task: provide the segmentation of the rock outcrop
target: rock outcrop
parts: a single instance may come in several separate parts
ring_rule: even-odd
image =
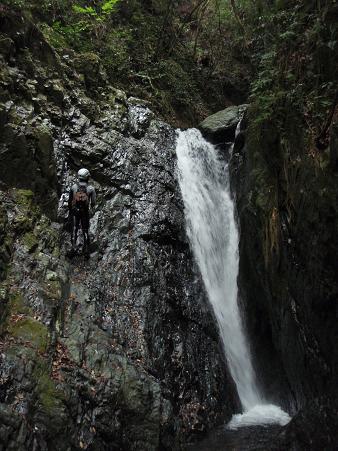
[[[200,123],[198,127],[205,138],[215,144],[231,143],[234,141],[236,128],[238,123],[241,119],[248,106],[247,104],[231,106],[208,117]]]
[[[98,61],[86,54],[84,60],[70,52],[59,54],[47,44],[41,32],[27,20],[3,9],[0,21],[2,55],[0,59],[0,153],[1,160],[0,225],[0,330],[1,334],[0,399],[0,448],[8,450],[150,450],[179,449],[189,439],[227,418],[238,408],[238,399],[223,358],[217,330],[185,236],[183,208],[175,173],[175,130],[157,119],[142,101],[131,99],[109,85]],[[69,236],[65,229],[67,190],[75,179],[77,170],[83,166],[89,168],[98,196],[98,205],[91,223],[91,256],[88,262],[79,254],[68,260]]]

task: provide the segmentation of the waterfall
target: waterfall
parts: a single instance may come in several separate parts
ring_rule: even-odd
[[[279,422],[283,421],[271,421],[271,416],[279,417],[279,412],[284,414],[284,425],[288,416],[277,407],[266,403],[257,386],[248,344],[244,331],[238,304],[238,296],[237,279],[239,263],[238,244],[239,240],[238,231],[235,219],[234,208],[230,193],[228,166],[219,156],[216,148],[205,140],[196,128],[178,132],[176,149],[179,181],[184,203],[187,233],[194,255],[201,273],[208,297],[214,311],[223,345],[226,358],[240,398],[244,412],[249,413],[249,423],[265,422],[261,418],[269,416],[271,422]],[[248,415],[234,415],[233,425],[245,424]]]

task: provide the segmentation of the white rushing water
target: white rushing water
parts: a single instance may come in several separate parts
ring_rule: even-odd
[[[230,194],[228,168],[218,155],[216,148],[205,140],[196,128],[178,132],[176,151],[180,186],[184,203],[187,233],[206,288],[209,300],[214,310],[229,367],[237,388],[244,412],[244,415],[235,415],[228,426],[234,428],[248,424],[277,423],[285,424],[290,419],[279,407],[266,404],[257,387],[249,349],[243,328],[238,303],[237,277],[239,264],[238,245],[239,237],[234,212],[234,207]]]

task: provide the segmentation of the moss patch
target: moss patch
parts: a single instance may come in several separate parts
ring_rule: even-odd
[[[24,315],[30,313],[30,309],[24,305],[24,299],[19,291],[10,291],[9,286],[9,282],[5,280],[0,286],[0,310],[1,314],[0,319],[0,332],[1,334],[8,330],[9,318],[13,315]]]
[[[37,387],[39,394],[39,398],[42,405],[45,409],[49,411],[56,408],[60,407],[60,399],[57,397],[61,395],[56,389],[54,382],[52,381],[47,373],[41,373],[38,380],[38,387]]]
[[[32,206],[32,204],[34,196],[33,192],[31,190],[21,189],[15,189],[17,190],[13,190],[16,202],[22,207],[26,210],[30,209]]]
[[[28,314],[30,313],[30,309],[29,307],[25,305],[24,299],[22,295],[19,291],[14,291],[10,293],[9,298],[9,307],[11,314]]]
[[[56,388],[55,383],[51,378],[49,372],[49,368],[47,364],[42,361],[38,361],[33,371],[33,376],[37,383],[36,390],[39,402],[44,409],[47,413],[55,415],[56,414],[55,410],[59,410],[63,408],[63,404],[64,396],[62,392]]]
[[[44,290],[48,298],[55,301],[59,301],[61,299],[62,295],[62,290],[60,281],[56,280],[50,280],[44,284]]]
[[[35,349],[40,352],[45,352],[49,343],[49,335],[47,327],[40,322],[29,316],[31,313],[31,309],[26,305],[22,294],[18,291],[7,293],[7,299],[1,319],[1,332],[6,332],[13,337],[17,338],[25,342]]]
[[[23,240],[24,245],[28,248],[29,253],[33,253],[37,248],[39,244],[39,242],[37,238],[34,234],[33,232],[28,232],[24,235]]]
[[[46,216],[42,215],[35,227],[34,232],[35,236],[37,236],[40,243],[42,249],[46,249],[54,255],[58,257],[60,255],[60,251],[58,246],[59,242],[59,236],[57,231],[50,226],[50,220]]]
[[[8,333],[17,338],[27,341],[40,352],[45,352],[47,348],[48,344],[48,340],[49,336],[47,328],[40,322],[28,317],[20,319],[12,316],[8,321],[7,329]]]
[[[33,201],[34,201],[34,193],[30,190],[26,190],[22,189],[18,190],[15,189],[11,191],[16,202],[19,210],[15,218],[14,222],[14,226],[17,233],[23,233],[29,231],[33,228],[35,222],[39,214],[39,212]]]

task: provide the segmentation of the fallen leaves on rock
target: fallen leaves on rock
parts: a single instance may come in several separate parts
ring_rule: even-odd
[[[61,382],[65,380],[60,372],[61,368],[74,368],[75,366],[71,359],[70,359],[68,351],[65,345],[57,341],[54,357],[52,364],[52,371],[51,375],[52,379]]]
[[[20,321],[25,318],[26,315],[22,314],[12,314],[10,317],[10,322],[15,323],[19,322]]]

